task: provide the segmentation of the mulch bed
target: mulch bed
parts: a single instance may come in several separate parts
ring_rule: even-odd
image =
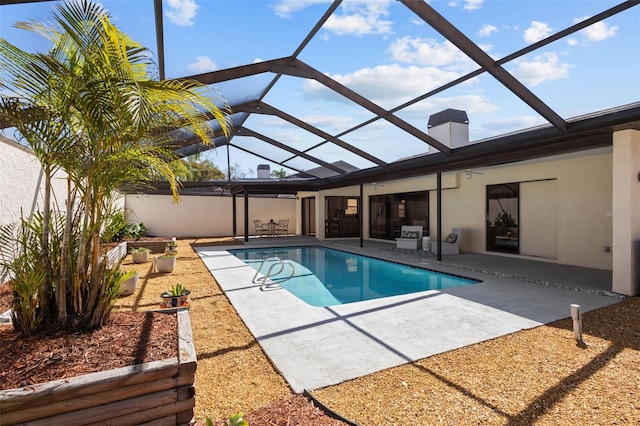
[[[61,330],[43,329],[30,337],[22,337],[9,326],[0,326],[0,390],[12,389],[49,381],[64,379],[89,373],[169,358],[177,356],[177,342],[176,335],[177,323],[175,314],[147,312],[114,312],[108,322],[101,328],[89,333],[80,333],[72,329]]]
[[[295,395],[289,398],[280,400],[247,414],[243,418],[252,426],[287,426],[291,425],[310,426],[344,426],[348,423],[330,417],[317,407],[303,395]],[[212,423],[216,426],[227,426],[226,420],[219,420]],[[196,426],[202,426],[206,423],[198,422]]]

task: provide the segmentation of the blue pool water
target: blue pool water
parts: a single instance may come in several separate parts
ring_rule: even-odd
[[[298,247],[242,249],[228,250],[234,255],[257,270],[264,259],[275,257],[289,261],[294,265],[295,273],[290,280],[290,267],[285,267],[280,273],[272,276],[271,280],[312,306],[322,307],[430,290],[435,290],[465,285],[476,284],[478,280],[448,275],[432,271],[327,248],[312,246]],[[272,262],[267,262],[262,266],[261,273],[266,274]],[[274,267],[274,272],[280,271],[281,267]]]

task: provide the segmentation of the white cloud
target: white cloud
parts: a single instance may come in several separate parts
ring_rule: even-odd
[[[544,82],[568,77],[571,65],[567,63],[561,62],[557,54],[553,52],[546,52],[535,57],[533,61],[516,61],[516,67],[513,71],[513,74],[524,83],[532,86],[536,86]]]
[[[195,62],[187,64],[187,69],[194,73],[203,73],[213,71],[217,69],[217,64],[213,60],[206,56],[198,56]]]
[[[465,10],[474,10],[479,9],[482,5],[484,1],[485,0],[464,0],[462,8]],[[447,5],[450,7],[456,8],[460,6],[460,2],[455,0],[450,0],[452,1],[448,1]]]
[[[388,34],[392,32],[392,21],[382,19],[388,15],[389,1],[366,1],[352,0],[343,2],[341,9],[332,15],[322,28],[338,35],[353,35],[360,36],[372,34]]]
[[[295,12],[302,10],[307,7],[317,4],[327,3],[331,3],[331,0],[281,0],[271,7],[276,15],[282,18],[291,18]]]
[[[488,24],[483,24],[481,28],[478,33],[479,38],[480,37],[487,37],[491,35],[493,33],[498,31],[498,29],[496,26]]]
[[[447,67],[451,69],[464,70],[468,70],[474,68],[474,62],[450,42],[446,41],[439,43],[432,39],[404,37],[394,41],[389,48],[391,54],[391,58],[395,61],[425,66],[430,66]]]
[[[374,68],[365,68],[346,75],[330,75],[333,79],[361,95],[384,107],[394,107],[442,85],[458,77],[458,73],[443,71],[434,67],[419,67],[413,66],[405,67],[395,64],[378,66]],[[303,85],[303,89],[306,95],[315,99],[319,98],[342,102],[352,102],[343,98],[321,84],[314,81],[306,81]]]
[[[195,0],[167,0],[166,4],[168,9],[166,14],[170,21],[180,26],[193,26],[197,10],[199,7],[195,2]]]
[[[482,94],[470,94],[450,97],[433,97],[412,106],[408,107],[402,112],[402,116],[406,119],[423,119],[436,112],[451,108],[465,111],[469,116],[495,112],[498,108],[494,105]]]
[[[511,117],[483,122],[482,127],[485,131],[478,129],[476,129],[482,133],[486,133],[486,137],[494,135],[498,135],[514,131],[514,129],[524,129],[542,125],[547,123],[541,116],[533,116],[525,115],[527,116]]]
[[[463,8],[463,9],[468,10],[474,10],[479,9],[484,1],[485,0],[465,0],[465,4]]]
[[[330,133],[337,133],[356,124],[353,117],[344,115],[308,115],[306,116],[296,117],[317,128]],[[276,117],[262,116],[260,120],[260,124],[267,127],[272,128],[293,129],[298,130],[298,127],[289,122]],[[295,133],[295,141],[300,140],[299,133]]]
[[[618,30],[618,26],[612,26],[602,21],[599,21],[587,27],[579,32],[588,42],[594,42],[601,41],[614,36]],[[580,18],[575,18],[573,23],[578,23],[588,18],[589,17],[584,17]]]
[[[534,43],[547,37],[552,34],[552,29],[545,23],[537,21],[532,21],[531,26],[524,31],[524,40],[528,43]]]

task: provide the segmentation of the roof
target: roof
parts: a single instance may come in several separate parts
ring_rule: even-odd
[[[306,187],[326,187],[480,166],[611,144],[611,132],[624,126],[638,128],[640,83],[638,79],[640,59],[637,1],[555,3],[544,17],[541,5],[487,0],[474,9],[457,9],[451,4],[409,0],[365,2],[300,3],[301,11],[289,9],[290,16],[276,20],[269,12],[285,6],[287,2],[194,2],[202,11],[202,24],[216,27],[215,38],[197,38],[195,26],[176,27],[170,5],[158,0],[142,0],[126,7],[146,7],[146,15],[130,17],[122,2],[106,0],[101,3],[118,15],[117,26],[156,51],[160,76],[196,79],[218,90],[231,107],[232,136],[215,138],[215,148],[203,145],[189,135],[180,134],[178,153],[185,156],[202,153],[226,170],[239,165],[253,169],[258,164],[270,164],[273,169],[285,168],[290,174],[317,176],[317,183],[304,182]],[[599,47],[598,54],[587,53],[581,69],[572,69],[569,61],[561,64],[575,74],[600,69],[596,81],[585,80],[581,87],[568,78],[536,83],[527,77],[524,65],[557,66],[559,51],[566,55],[587,31],[604,26],[610,35],[607,46]],[[501,16],[510,16],[512,23],[537,28],[534,22],[555,21],[534,40],[516,42],[508,36],[485,38],[477,30]],[[468,122],[472,141],[469,147],[451,149],[429,135],[427,127],[448,119],[461,123]],[[216,59],[232,66],[189,75],[179,54],[189,47],[205,55],[223,51]],[[36,18],[34,0],[3,0],[1,22],[24,11],[23,19]],[[629,67],[611,67],[607,53],[626,40],[637,44],[627,51]],[[350,23],[367,17],[379,24],[378,33],[346,34]],[[373,51],[385,37],[387,50]],[[446,62],[436,62],[444,51],[450,52]],[[501,110],[501,119],[485,119],[492,116]],[[244,182],[245,187],[267,184]],[[557,101],[556,91],[567,94]],[[152,25],[139,26],[141,18]],[[276,186],[290,183],[271,182]]]

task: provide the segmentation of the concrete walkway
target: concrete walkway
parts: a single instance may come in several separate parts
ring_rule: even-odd
[[[463,255],[445,257],[441,263],[424,253],[396,253],[395,247],[370,245],[361,248],[351,241],[323,241],[322,245],[465,276],[482,280],[478,284],[437,291],[429,291],[328,307],[311,307],[284,289],[261,291],[251,280],[255,271],[221,247],[197,247],[197,251],[267,355],[295,392],[320,388],[440,353],[568,317],[571,304],[579,304],[584,312],[618,302],[620,298],[610,292],[610,276],[607,290],[606,274],[582,268],[552,268],[559,265],[528,261],[519,266],[514,258],[514,266],[505,266],[504,257],[494,261],[493,256],[465,255],[470,261],[463,265]],[[314,239],[281,239],[252,240],[247,246],[318,244]],[[518,274],[508,274],[510,267]]]

